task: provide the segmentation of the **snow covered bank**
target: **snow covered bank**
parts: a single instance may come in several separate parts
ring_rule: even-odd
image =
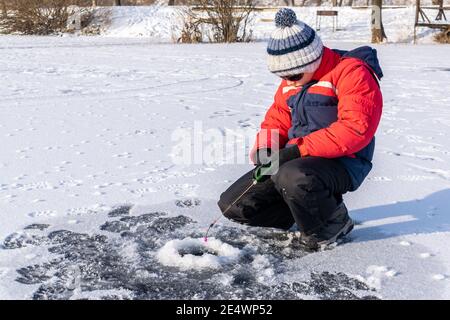
[[[161,7],[115,7],[112,11],[112,24],[106,31],[104,35],[110,37],[144,37],[156,42],[172,42],[179,37],[181,22],[179,12],[180,8],[160,6]],[[371,37],[370,28],[370,19],[371,9],[353,9],[349,7],[332,8],[338,11],[338,31],[332,32],[332,17],[322,17],[320,34],[323,39],[350,42],[370,42]],[[410,43],[413,39],[413,30],[415,10],[414,5],[406,8],[384,8],[383,13],[383,22],[389,43],[403,42]],[[257,12],[252,22],[253,36],[255,40],[266,40],[273,29],[273,20],[276,10]],[[312,26],[316,27],[316,15],[317,7],[295,7],[298,18]],[[418,28],[418,42],[433,42],[432,35],[437,32],[424,28]],[[327,7],[321,7],[325,11]]]

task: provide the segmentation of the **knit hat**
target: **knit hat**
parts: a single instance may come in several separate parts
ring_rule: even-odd
[[[267,47],[268,59],[268,67],[271,72],[281,77],[292,76],[307,72],[308,73],[316,71],[320,65],[322,59],[323,45],[320,38],[312,28],[306,24],[298,20],[294,11],[288,8],[282,8],[276,13],[275,20],[276,28],[272,33]]]

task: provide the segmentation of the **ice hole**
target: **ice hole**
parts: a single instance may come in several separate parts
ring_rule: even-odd
[[[206,243],[201,237],[200,239],[190,238],[180,239],[172,240],[166,243],[163,247],[159,249],[156,255],[159,262],[164,265],[175,267],[185,270],[217,269],[226,264],[231,263],[237,260],[241,252],[241,250],[219,240],[211,237]]]

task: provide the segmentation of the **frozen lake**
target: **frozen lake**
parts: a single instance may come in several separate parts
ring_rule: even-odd
[[[171,138],[175,130],[194,130],[199,124],[204,131],[212,130],[226,136],[235,131],[255,132],[273,98],[279,80],[266,70],[264,43],[221,45],[155,45],[141,39],[10,37],[1,36],[0,41],[0,134],[2,145],[0,156],[0,244],[0,298],[244,298],[422,298],[450,298],[450,254],[447,244],[450,240],[450,114],[450,45],[384,45],[376,46],[385,76],[381,82],[384,99],[384,113],[378,133],[374,168],[363,186],[356,193],[344,195],[351,216],[359,222],[348,242],[330,251],[309,254],[299,249],[289,234],[267,230],[249,229],[221,220],[211,234],[217,241],[215,248],[193,248],[185,238],[199,238],[219,212],[216,202],[220,193],[252,165],[246,164],[211,163],[194,165],[174,163],[171,157],[175,143]],[[183,260],[185,253],[169,263],[157,254],[163,246],[175,239],[187,241],[179,250],[196,250],[198,258],[210,254],[212,268],[179,268],[184,264],[198,266],[197,262]],[[324,42],[331,48],[349,49],[359,45]]]

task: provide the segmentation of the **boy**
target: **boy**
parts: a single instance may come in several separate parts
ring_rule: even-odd
[[[282,78],[273,103],[266,115],[250,156],[257,167],[240,178],[221,195],[218,205],[227,218],[246,225],[289,229],[295,222],[300,232],[300,240],[308,249],[317,250],[332,243],[352,230],[353,225],[341,194],[357,190],[371,169],[375,143],[374,136],[382,114],[382,97],[378,81],[383,76],[375,50],[369,47],[361,47],[351,51],[332,50],[324,46],[314,30],[296,18],[294,11],[290,9],[281,9],[275,16],[276,28],[268,42],[268,70]],[[233,205],[234,200],[255,180],[259,181]]]

